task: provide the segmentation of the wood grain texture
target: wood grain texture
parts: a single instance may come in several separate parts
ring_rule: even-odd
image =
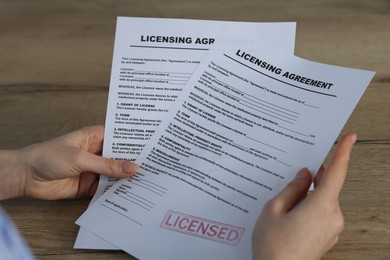
[[[345,228],[336,247],[326,255],[323,259],[390,259],[390,65],[390,0],[367,1],[363,0],[298,0],[294,1],[224,0],[147,0],[143,1],[127,0],[112,1],[108,0],[83,1],[69,0],[42,0],[38,1],[18,0],[0,0],[0,149],[12,149],[42,141],[90,124],[104,124],[116,21],[116,16],[159,17],[265,22],[297,21],[296,55],[308,59],[331,64],[375,71],[376,75],[342,132],[355,131],[360,136],[353,152],[349,173],[340,199],[346,222]],[[123,252],[87,250],[74,250],[73,245],[78,229],[74,222],[87,206],[89,200],[46,202],[27,199],[13,199],[0,202],[13,219],[39,259],[132,259]]]

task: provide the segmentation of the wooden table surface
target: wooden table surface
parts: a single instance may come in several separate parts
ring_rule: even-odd
[[[11,149],[42,141],[91,124],[104,124],[114,39],[116,16],[187,18],[221,20],[268,22],[277,21],[297,21],[296,55],[319,62],[376,71],[376,75],[342,132],[354,131],[360,134],[351,159],[350,170],[341,197],[341,202],[346,222],[345,228],[336,247],[326,255],[323,259],[390,259],[390,68],[390,2],[386,0],[369,1],[365,0],[262,1],[258,0],[176,0],[112,1],[108,0],[70,1],[41,0],[37,1],[19,0],[0,0],[0,149]],[[73,245],[78,229],[74,222],[87,207],[89,200],[47,202],[28,199],[13,199],[0,202],[17,225],[38,259],[132,259],[127,254],[112,251],[74,250]]]

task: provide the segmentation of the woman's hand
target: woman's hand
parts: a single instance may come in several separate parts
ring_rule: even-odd
[[[306,168],[299,171],[295,179],[288,184],[278,195],[266,204],[258,220],[253,233],[253,249],[254,259],[303,259],[307,260],[320,258],[337,243],[339,233],[343,230],[344,221],[338,200],[347,172],[348,164],[352,147],[356,140],[356,134],[348,134],[342,138],[336,150],[330,165],[327,169],[322,168],[316,176],[314,181],[315,187],[314,191],[307,192],[311,183],[311,174]]]
[[[0,169],[0,176],[5,176],[7,180],[1,184],[0,199],[22,196],[48,200],[67,199],[71,199],[89,197],[93,195],[97,188],[99,174],[116,178],[128,178],[135,174],[138,168],[136,164],[128,161],[112,160],[99,156],[102,150],[104,131],[103,126],[91,126],[67,134],[52,140],[26,147],[19,150],[9,151],[2,151],[0,154],[0,164],[5,166]]]

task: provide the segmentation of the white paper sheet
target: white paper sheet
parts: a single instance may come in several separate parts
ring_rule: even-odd
[[[135,160],[174,100],[180,92],[221,29],[225,25],[237,25],[256,36],[258,36],[283,49],[293,54],[295,38],[295,23],[252,23],[194,20],[174,19],[140,18],[118,17],[118,19],[107,112],[103,156],[118,159]],[[75,248],[94,249],[115,249],[111,245],[81,228],[75,243]],[[117,180],[101,176],[98,189],[92,201],[93,202]],[[240,40],[233,35],[229,35],[232,41]],[[163,40],[164,36],[169,38]],[[165,40],[169,42],[160,42]]]
[[[252,229],[264,203],[273,196],[292,179],[300,168],[307,167],[313,172],[317,171],[345,123],[373,76],[373,72],[357,70],[321,64],[301,59],[259,41],[255,49],[244,44],[222,44],[217,42],[207,54],[192,76],[183,92],[137,159],[142,168],[135,178],[118,181],[81,216],[77,223],[113,244],[140,259],[251,259],[251,235]],[[238,38],[248,38],[247,34],[238,29],[226,28],[221,36],[221,40],[233,34]]]

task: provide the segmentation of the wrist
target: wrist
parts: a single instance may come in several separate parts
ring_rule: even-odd
[[[24,159],[20,155],[20,150],[0,150],[0,177],[1,181],[0,190],[0,200],[2,200],[17,197],[21,197],[24,195],[25,177],[25,166]]]

